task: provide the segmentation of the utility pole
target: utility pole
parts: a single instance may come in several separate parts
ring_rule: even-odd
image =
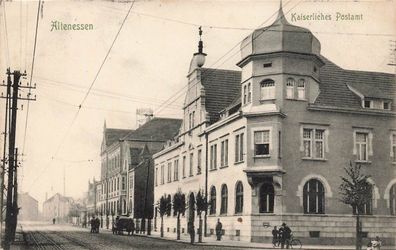
[[[17,203],[17,182],[17,160],[15,144],[16,140],[16,126],[17,120],[18,100],[36,100],[30,97],[30,92],[25,99],[18,93],[20,88],[34,89],[36,87],[29,84],[29,82],[26,86],[20,85],[20,78],[26,76],[26,73],[21,74],[20,71],[12,71],[8,68],[6,73],[7,75],[7,85],[1,84],[7,88],[7,96],[0,96],[5,99],[11,102],[10,108],[11,110],[8,119],[9,126],[8,159],[8,178],[7,193],[6,214],[5,237],[4,247],[8,249],[11,242],[14,239],[16,227],[18,210]],[[11,74],[13,77],[13,81],[11,81]],[[11,87],[12,89],[12,95],[11,92]]]

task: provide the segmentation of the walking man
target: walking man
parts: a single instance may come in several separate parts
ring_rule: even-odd
[[[274,225],[274,229],[272,231],[273,238],[272,241],[274,247],[275,247],[279,245],[279,241],[278,236],[279,232],[276,225],[275,227]]]
[[[220,241],[221,240],[222,232],[222,222],[221,224],[220,219],[218,219],[215,230],[216,230],[217,241]]]

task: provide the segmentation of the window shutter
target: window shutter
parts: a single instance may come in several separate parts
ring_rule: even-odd
[[[303,127],[300,127],[300,152],[303,152],[304,150],[304,145],[303,140],[304,142],[303,137]]]
[[[353,136],[353,155],[356,155],[357,154],[356,143],[356,131],[354,131]]]
[[[373,154],[373,146],[372,148],[373,133],[371,132],[369,132],[368,137],[368,153],[371,157]]]

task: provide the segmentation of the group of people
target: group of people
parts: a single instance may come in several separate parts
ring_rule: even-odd
[[[189,221],[187,226],[188,232],[190,236],[190,240],[191,244],[193,244],[195,240],[195,227],[193,222],[191,221]],[[220,241],[223,233],[222,228],[222,222],[221,224],[220,219],[218,219],[215,230],[216,230],[216,236],[218,241]]]
[[[95,218],[95,216],[90,220],[91,230],[90,232],[93,233],[99,233],[100,221],[98,217]]]
[[[272,231],[273,240],[272,241],[274,247],[276,247],[280,245],[281,245],[282,250],[286,244],[286,248],[289,248],[291,239],[292,233],[291,229],[285,224],[287,223],[283,223],[281,227],[278,229],[276,225]]]

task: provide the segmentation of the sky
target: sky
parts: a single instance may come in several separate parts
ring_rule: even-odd
[[[153,108],[154,116],[181,118],[187,74],[192,54],[197,52],[198,27],[202,25],[203,33],[204,51],[207,55],[205,67],[239,70],[236,64],[240,59],[239,43],[256,28],[269,25],[275,20],[279,6],[279,0],[219,1],[176,0],[130,1],[45,1],[39,16],[33,81],[38,87],[31,92],[37,96],[37,100],[29,103],[26,137],[24,135],[28,105],[25,100],[18,112],[17,145],[23,154],[20,171],[20,191],[29,193],[41,203],[56,192],[63,193],[65,184],[66,195],[76,198],[82,197],[88,188],[88,180],[100,179],[100,150],[105,120],[108,127],[136,129],[136,108]],[[353,1],[349,0],[326,1],[314,0],[283,0],[283,7],[286,17],[291,24],[309,28],[321,43],[321,54],[342,67],[349,69],[395,73],[395,67],[389,65],[392,45],[396,39],[396,0]],[[0,80],[6,80],[6,68],[28,72],[23,84],[30,80],[38,1],[13,1],[0,5]],[[78,31],[74,30],[51,30],[51,24],[56,21],[66,24],[93,24],[93,30]],[[331,15],[331,20],[292,20],[293,16],[315,14]],[[337,12],[344,15],[362,15],[362,20],[336,20]],[[3,133],[5,102],[0,98],[0,126]],[[104,60],[132,3],[132,8],[106,60]],[[2,153],[4,139],[2,134],[0,140]]]

